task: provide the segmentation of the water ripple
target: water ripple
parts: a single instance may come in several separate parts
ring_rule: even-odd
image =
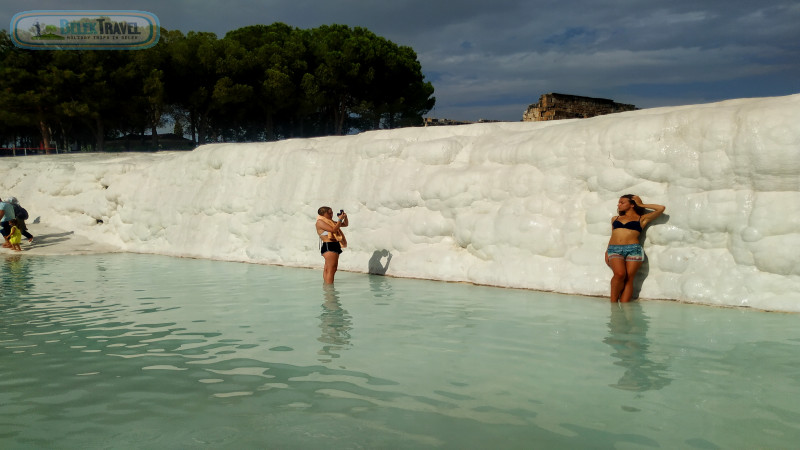
[[[274,447],[477,448],[496,446],[500,435],[505,448],[525,448],[533,441],[544,447],[649,446],[785,447],[797,441],[800,409],[792,400],[800,394],[800,344],[793,317],[654,302],[612,307],[600,300],[466,285],[407,280],[342,273],[335,288],[322,288],[316,271],[136,255],[20,258],[12,276],[3,268],[0,331],[0,443],[5,447],[114,447],[250,447],[268,443]],[[730,423],[747,432],[734,439],[724,432]],[[628,427],[635,414],[637,430]]]

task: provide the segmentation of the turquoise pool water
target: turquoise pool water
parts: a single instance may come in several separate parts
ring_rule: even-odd
[[[800,316],[650,301],[620,307],[599,299],[458,284],[339,273],[335,289],[324,289],[320,271],[143,255],[115,254],[91,256],[37,257],[26,255],[0,258],[0,448],[548,448],[792,448],[800,441]]]

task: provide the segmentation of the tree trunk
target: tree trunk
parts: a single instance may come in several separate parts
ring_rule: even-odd
[[[208,123],[208,112],[204,113],[201,113],[198,122],[198,145],[206,144],[207,129]]]
[[[49,146],[51,137],[49,128],[46,124],[43,119],[40,118],[39,122],[39,126],[42,139],[41,147],[45,149],[45,154],[51,154],[50,148]]]
[[[346,102],[344,99],[340,99],[339,103],[336,107],[334,111],[335,127],[334,133],[337,135],[343,135],[343,130],[344,122],[347,110],[346,106]]]
[[[197,126],[195,114],[193,110],[191,111],[190,112],[190,121],[191,135],[194,146],[198,145],[197,136]]]
[[[69,150],[69,143],[66,131],[65,130],[63,124],[63,122],[60,122],[61,136],[61,143],[63,152],[68,152]]]
[[[151,128],[152,136],[152,143],[154,148],[152,149],[157,150],[159,149],[157,127],[155,123],[153,123]]]
[[[272,113],[268,112],[266,116],[265,131],[265,139],[268,141],[275,141],[275,134],[273,117]]]
[[[102,120],[99,116],[95,119],[96,127],[95,132],[96,146],[95,150],[99,152],[104,151],[104,125]]]
[[[300,117],[292,121],[291,128],[291,133],[290,138],[301,137],[305,137],[304,130],[304,118]]]

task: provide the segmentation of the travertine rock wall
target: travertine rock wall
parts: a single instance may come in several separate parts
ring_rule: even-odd
[[[339,263],[339,269],[367,273],[375,257],[392,254],[387,275],[606,296],[612,273],[603,260],[619,195],[638,193],[645,202],[666,205],[666,213],[647,228],[641,239],[647,259],[637,278],[639,297],[800,312],[800,94],[786,97],[735,100],[712,104],[640,110],[579,120],[532,123],[492,123],[444,127],[418,127],[368,132],[357,135],[256,143],[206,145],[189,152],[77,154],[0,158],[0,197],[15,196],[39,222],[125,251],[317,268],[323,264],[314,227],[317,209],[323,205],[347,211],[351,220],[346,232],[349,244]]]

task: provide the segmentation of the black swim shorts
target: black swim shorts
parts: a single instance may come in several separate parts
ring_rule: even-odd
[[[323,254],[327,252],[334,252],[339,254],[343,253],[342,252],[341,244],[338,242],[323,242],[322,245],[321,250],[321,254]]]

